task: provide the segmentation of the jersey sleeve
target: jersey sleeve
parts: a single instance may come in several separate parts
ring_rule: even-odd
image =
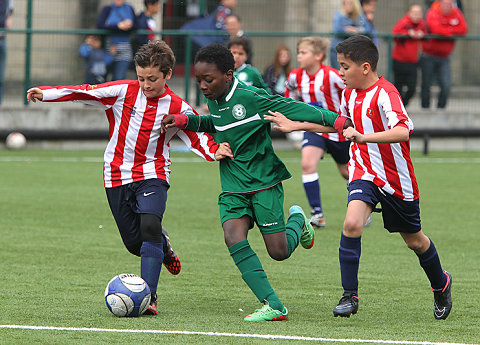
[[[69,101],[78,102],[98,107],[104,109],[104,110],[110,108],[114,103],[126,84],[112,83],[106,83],[104,84],[92,85],[86,84],[74,86],[45,86],[39,87],[43,92],[43,101],[48,102],[64,102]]]
[[[177,131],[177,136],[183,141],[190,150],[201,157],[205,158],[208,161],[215,161],[215,153],[219,145],[214,141],[213,137],[204,131],[195,131],[187,129]],[[188,104],[184,103],[184,107],[182,107],[181,114],[187,115],[188,118],[192,117],[193,121],[200,117]]]
[[[297,89],[297,77],[296,73],[293,72],[295,71],[291,71],[288,76],[285,85],[286,89],[285,90],[285,97],[294,99],[299,100]]]
[[[258,104],[262,114],[268,114],[268,111],[276,111],[281,113],[291,120],[309,122],[319,124],[325,126],[333,126],[338,116],[338,114],[332,111],[307,104],[306,103],[283,97],[278,95],[270,95],[262,93],[263,94],[258,94]]]
[[[380,92],[378,99],[378,105],[382,107],[382,111],[383,110],[388,121],[388,128],[393,128],[398,125],[405,127],[411,132],[414,130],[413,123],[407,114],[405,110],[399,94],[395,92],[384,92]]]
[[[212,119],[210,115],[199,115],[201,116],[193,115],[187,115],[188,119],[187,126],[186,124],[186,129],[198,132],[203,132],[214,133],[216,132]]]

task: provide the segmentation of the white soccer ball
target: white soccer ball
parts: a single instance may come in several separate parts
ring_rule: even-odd
[[[138,316],[143,314],[149,306],[151,298],[151,293],[147,283],[140,277],[134,274],[128,273],[122,273],[112,278],[107,285],[105,292],[105,298],[106,304],[110,311],[117,317],[134,316]]]
[[[13,132],[8,135],[6,139],[6,143],[5,143],[7,148],[13,150],[17,150],[25,148],[27,142],[26,138],[22,133],[18,132]]]

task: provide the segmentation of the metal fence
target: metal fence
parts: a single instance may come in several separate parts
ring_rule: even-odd
[[[15,0],[15,7],[14,27],[7,32],[8,53],[5,103],[21,106],[25,101],[25,90],[33,85],[66,84],[81,84],[84,78],[84,63],[78,53],[78,48],[88,33],[106,33],[95,29],[95,19],[100,7],[110,1],[78,0]],[[296,43],[300,37],[314,35],[330,38],[333,14],[340,6],[341,0],[310,1],[306,0],[273,0],[269,1],[239,0],[237,9],[233,11],[242,17],[246,34],[253,40],[254,56],[253,64],[261,71],[270,63],[277,45],[283,42],[289,46],[294,55]],[[211,10],[217,1],[181,1],[167,0],[164,4],[157,21],[163,29],[156,32],[157,37],[165,40],[171,45],[178,60],[175,72],[175,77],[182,90],[175,90],[189,100],[194,100],[194,89],[191,74],[192,45],[191,36],[198,33],[178,30],[179,26],[189,19],[177,11],[185,11],[182,7],[197,2],[200,9]],[[467,98],[478,94],[480,82],[480,72],[478,56],[480,49],[480,23],[480,0],[466,4],[465,15],[469,26],[469,35],[457,38],[456,46],[452,61],[452,97]],[[375,23],[378,31],[380,59],[378,71],[388,79],[391,79],[391,53],[393,37],[389,32],[397,20],[404,15],[408,8],[409,0],[392,1],[378,1]],[[142,0],[128,1],[135,4],[138,13],[143,7]],[[464,102],[458,102],[459,106],[469,106]],[[135,78],[133,69],[128,77]],[[297,64],[293,57],[293,68]]]

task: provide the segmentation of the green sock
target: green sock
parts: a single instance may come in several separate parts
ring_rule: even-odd
[[[269,282],[266,274],[255,252],[250,247],[248,240],[243,240],[229,247],[229,252],[238,268],[242,274],[242,278],[250,288],[260,302],[267,300],[272,308],[284,312],[284,307],[275,293]]]
[[[295,213],[289,217],[286,226],[286,232],[288,251],[288,258],[297,247],[299,243],[301,237],[302,231],[304,225],[304,219],[302,215],[297,213]]]

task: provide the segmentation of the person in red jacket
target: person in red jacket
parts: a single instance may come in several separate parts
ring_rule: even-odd
[[[440,88],[440,92],[438,97],[437,106],[440,109],[445,109],[449,95],[451,84],[450,57],[455,45],[455,39],[441,39],[434,38],[426,40],[423,44],[423,53],[421,59],[422,80],[421,97],[421,106],[428,109],[430,106],[430,88],[434,79],[437,78]],[[436,0],[427,12],[426,17],[427,33],[449,37],[457,35],[465,35],[468,28],[464,17],[460,10],[455,6],[453,0]]]
[[[409,9],[406,15],[399,20],[392,29],[392,33],[408,36],[394,39],[394,45],[392,53],[394,78],[394,85],[400,93],[405,107],[413,96],[414,96],[417,82],[417,74],[420,46],[420,41],[424,36],[426,30],[424,20],[422,19],[423,15],[422,7],[417,4],[412,4]]]

